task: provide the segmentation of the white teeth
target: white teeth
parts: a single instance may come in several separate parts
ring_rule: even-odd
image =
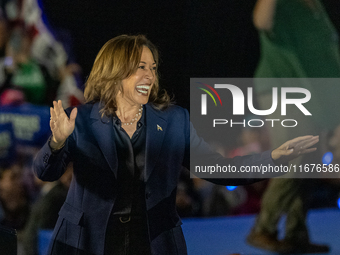
[[[137,86],[136,87],[136,88],[138,92],[146,95],[148,94],[148,90],[150,89],[150,85],[139,85]]]
[[[145,89],[149,90],[150,88],[150,86],[148,85],[139,85],[135,87],[138,89]]]

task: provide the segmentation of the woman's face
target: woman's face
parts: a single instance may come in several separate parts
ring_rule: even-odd
[[[140,104],[147,104],[151,90],[151,89],[155,81],[156,76],[155,71],[156,73],[156,64],[153,57],[152,53],[148,47],[144,46],[143,49],[140,62],[137,71],[129,77],[122,81],[123,88],[123,92],[122,99],[131,105]]]

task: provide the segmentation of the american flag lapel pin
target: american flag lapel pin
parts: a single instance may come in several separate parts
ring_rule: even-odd
[[[163,131],[161,127],[157,124],[157,131]]]

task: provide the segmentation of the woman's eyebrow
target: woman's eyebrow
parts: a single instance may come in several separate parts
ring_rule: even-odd
[[[140,63],[147,64],[146,62],[142,61],[140,61]],[[156,65],[155,61],[152,65]]]

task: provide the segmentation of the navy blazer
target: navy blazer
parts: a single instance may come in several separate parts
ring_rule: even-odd
[[[117,155],[113,135],[113,123],[110,117],[100,117],[100,103],[89,103],[79,107],[74,130],[67,140],[66,144],[59,153],[53,154],[47,142],[39,152],[34,161],[34,171],[39,178],[45,181],[56,181],[64,172],[69,161],[73,161],[74,173],[71,185],[66,200],[59,213],[59,218],[56,224],[49,251],[52,255],[64,245],[64,254],[71,254],[74,249],[85,252],[79,254],[91,254],[100,255],[104,254],[104,249],[106,228],[117,194]],[[147,104],[145,108],[146,120],[146,157],[144,173],[146,212],[152,254],[187,254],[186,246],[181,227],[181,221],[176,210],[176,194],[177,182],[182,165],[189,169],[190,153],[190,143],[192,153],[206,151],[208,146],[190,127],[189,115],[186,109],[176,106],[172,106],[163,111],[158,110]],[[255,164],[260,163],[274,165],[269,151],[255,156],[232,159],[225,159],[227,164]],[[226,185],[233,184],[242,184],[252,182],[252,180],[219,179],[217,180],[211,179],[213,182]]]

